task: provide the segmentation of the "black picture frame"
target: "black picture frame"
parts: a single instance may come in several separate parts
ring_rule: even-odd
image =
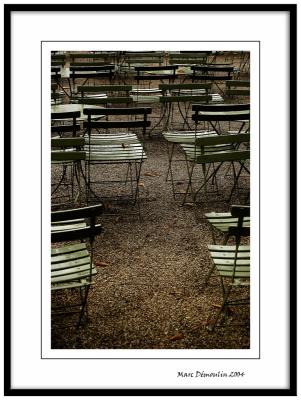
[[[4,85],[4,111],[5,115],[4,130],[4,162],[5,168],[4,191],[4,226],[5,230],[4,241],[4,299],[5,303],[4,318],[4,392],[5,396],[50,396],[54,395],[69,396],[159,396],[253,396],[257,395],[270,396],[295,396],[297,392],[297,308],[296,304],[297,292],[297,275],[296,271],[297,261],[297,227],[296,223],[297,201],[297,175],[296,171],[297,157],[297,91],[296,87],[297,75],[297,6],[293,4],[101,4],[4,4],[4,72],[5,76]],[[289,114],[290,129],[289,142],[289,182],[289,212],[290,218],[289,235],[289,252],[290,256],[289,265],[289,301],[290,305],[289,332],[289,388],[285,389],[249,389],[195,389],[191,388],[175,389],[161,389],[157,388],[133,389],[71,389],[47,388],[39,389],[31,388],[17,389],[12,387],[11,320],[11,291],[12,279],[10,267],[12,259],[11,216],[11,204],[12,200],[11,187],[12,171],[11,166],[12,160],[11,156],[12,146],[10,133],[12,124],[11,117],[11,70],[12,66],[11,55],[11,24],[12,14],[16,11],[33,12],[70,11],[74,12],[89,11],[148,12],[184,12],[188,11],[199,12],[250,12],[254,11],[265,12],[289,12],[289,97],[290,101]]]

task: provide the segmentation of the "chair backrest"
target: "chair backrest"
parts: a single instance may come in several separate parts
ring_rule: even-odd
[[[250,81],[248,80],[232,80],[226,82],[226,96],[230,97],[237,96],[250,96]]]
[[[55,67],[56,66],[64,66],[66,61],[66,54],[52,54],[51,57],[51,66]]]
[[[70,66],[70,77],[73,81],[74,82],[76,78],[107,78],[110,80],[113,78],[115,66],[111,64],[107,65],[99,65],[87,64],[89,65],[79,66]]]
[[[88,121],[84,123],[84,129],[85,127],[90,135],[92,129],[101,129],[138,128],[143,128],[143,136],[146,132],[146,128],[150,126],[151,122],[147,120],[147,116],[153,111],[150,107],[136,107],[132,108],[102,108],[98,109],[88,108],[84,108],[83,114],[88,116]],[[135,116],[135,119],[131,120],[120,120],[120,119],[112,121],[107,120],[105,121],[96,121],[92,120],[92,116],[98,116],[96,115],[115,116]],[[142,119],[137,119],[138,114],[142,116]]]
[[[228,234],[231,236],[239,237],[246,236],[250,236],[250,227],[248,226],[243,226],[244,220],[245,218],[250,216],[250,206],[238,205],[232,205],[231,210],[231,215],[236,218],[238,218],[238,221],[237,226],[229,226],[228,230]]]
[[[79,228],[75,228],[58,230],[53,230],[51,233],[51,243],[78,240],[82,240],[88,238],[90,239],[90,243],[92,244],[94,240],[96,235],[98,235],[102,232],[102,228],[100,224],[96,224],[96,217],[103,213],[104,206],[101,204],[97,205],[80,208],[58,211],[51,212],[51,222],[70,221],[78,219],[88,219],[88,223],[84,226]]]
[[[210,105],[202,104],[193,104],[192,107],[192,111],[196,112],[192,116],[193,121],[197,122],[204,121],[225,121],[246,120],[250,120],[250,104],[214,104]]]
[[[55,138],[51,139],[51,149],[52,147],[51,156],[51,161],[76,161],[85,160],[86,156],[85,151],[81,150],[85,144],[85,139],[82,137],[73,137],[71,138]]]
[[[195,91],[197,90],[204,91],[206,95],[210,92],[212,85],[211,83],[173,83],[169,84],[159,84],[159,89],[161,90],[163,95],[166,95],[167,93],[171,93],[178,92],[179,94],[184,90],[186,94],[188,90]]]
[[[246,160],[250,158],[250,150],[240,149],[237,145],[244,143],[248,144],[250,141],[250,134],[246,133],[239,134],[217,135],[205,135],[201,137],[196,137],[195,144],[196,152],[199,147],[200,151],[200,155],[196,153],[195,161],[200,164],[210,163],[214,162],[237,161]],[[227,151],[220,151],[219,148],[220,145],[232,145],[231,150]],[[209,146],[212,146],[209,153],[208,148]],[[217,146],[216,148],[213,146]]]
[[[134,79],[137,81],[138,85],[140,81],[163,80],[169,79],[167,80],[172,81],[177,77],[176,70],[178,69],[178,65],[167,65],[165,66],[136,66],[135,69],[137,75],[134,76]]]
[[[169,53],[169,63],[172,64],[203,64],[207,62],[207,53],[201,52],[186,52],[182,53]]]
[[[208,95],[204,94],[205,95],[184,95],[164,96],[160,96],[159,98],[159,102],[162,103],[172,103],[177,102],[175,103],[194,102],[200,102],[209,103],[212,99],[212,95]]]
[[[211,65],[205,65],[191,66],[191,69],[193,73],[191,76],[192,81],[225,81],[232,80],[233,78],[233,74],[234,68],[233,66],[219,65],[209,64]]]
[[[98,85],[96,86],[79,86],[77,90],[81,94],[81,98],[78,99],[78,103],[83,104],[101,104],[105,105],[112,104],[129,104],[133,103],[133,98],[129,96],[132,89],[132,85]],[[95,94],[96,93],[100,93],[104,94],[104,97],[95,98],[97,97],[88,98],[85,96],[91,94],[91,93]]]
[[[72,112],[52,112],[51,115],[51,120],[52,122],[56,121],[56,123],[52,126],[51,127],[51,133],[59,134],[61,136],[66,133],[72,133],[72,136],[75,137],[80,129],[80,124],[77,124],[77,120],[80,116],[80,111],[76,111]]]
[[[70,65],[75,66],[84,66],[92,64],[93,65],[98,65],[98,66],[107,64],[111,62],[114,57],[114,53],[102,52],[103,53],[89,52],[82,52],[78,53],[70,53]]]
[[[160,65],[163,63],[164,59],[164,52],[159,52],[152,51],[148,52],[126,52],[124,55],[124,62],[129,66],[136,64],[156,64]]]

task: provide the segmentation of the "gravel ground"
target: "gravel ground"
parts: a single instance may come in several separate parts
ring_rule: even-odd
[[[210,334],[206,328],[207,322],[217,313],[215,305],[221,302],[221,288],[218,278],[214,275],[205,288],[204,280],[210,268],[210,260],[207,245],[212,243],[211,230],[207,223],[200,218],[205,211],[229,211],[229,203],[222,200],[230,190],[229,179],[225,175],[225,170],[220,173],[220,197],[213,194],[209,195],[208,202],[197,206],[197,221],[194,209],[190,204],[181,206],[182,195],[173,198],[170,182],[166,182],[166,172],[168,166],[166,144],[162,138],[146,140],[145,146],[148,158],[143,166],[140,183],[141,222],[136,215],[126,215],[124,211],[133,211],[130,206],[117,211],[114,215],[101,217],[104,233],[97,239],[95,245],[95,261],[98,271],[95,284],[89,293],[89,323],[76,332],[73,322],[70,317],[71,326],[64,326],[69,318],[54,317],[52,328],[52,348],[121,349],[172,349],[249,348],[249,312],[248,307],[233,308],[233,313]],[[239,198],[236,193],[231,203],[244,203],[245,192],[248,188],[248,179],[241,179]],[[178,162],[174,171],[182,176],[186,169],[184,162]],[[181,189],[184,185],[176,185]]]

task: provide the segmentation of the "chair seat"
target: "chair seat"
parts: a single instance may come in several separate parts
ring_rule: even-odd
[[[170,131],[166,132],[161,133],[165,139],[170,142],[183,144],[186,143],[194,143],[195,139],[199,137],[201,137],[205,135],[212,135],[217,134],[213,131],[196,131],[198,132],[192,131]]]
[[[145,153],[141,144],[137,143],[132,143],[125,145],[119,144],[93,145],[90,149],[86,146],[86,157],[89,162],[112,162],[110,161],[119,162],[136,162],[144,160],[147,158]]]
[[[136,134],[132,133],[119,133],[117,134],[99,134],[91,135],[91,138],[86,140],[86,144],[93,145],[100,145],[121,144],[119,145],[126,144],[131,144],[140,143]]]
[[[56,290],[68,288],[86,286],[91,284],[90,276],[96,274],[97,272],[95,268],[91,263],[91,259],[85,243],[79,243],[81,244],[70,245],[51,249],[51,290]]]
[[[162,92],[162,90],[158,88],[133,88],[130,93],[130,94],[134,95],[141,94],[161,94]]]
[[[223,232],[227,233],[229,229],[229,227],[233,226],[237,226],[238,220],[238,218],[236,218],[232,217],[231,213],[220,213],[212,212],[210,213],[206,213],[205,216],[210,224],[217,229]],[[250,227],[250,217],[244,217],[243,227]]]
[[[240,246],[239,245],[235,263],[235,246],[222,246],[212,245],[208,246],[213,264],[214,264],[220,276],[226,278],[250,278],[250,246]],[[236,281],[236,286],[238,283]]]
[[[221,155],[224,152],[226,156],[226,153],[230,151],[233,152],[233,147],[230,145],[224,145],[224,144],[212,146],[206,146],[204,153],[202,154],[200,149],[199,148],[195,148],[194,144],[182,144],[183,143],[180,144],[184,151],[188,160],[190,161],[194,161],[196,160],[203,155],[205,155],[217,153]]]
[[[65,230],[70,230],[82,228],[87,226],[87,225],[84,219],[76,219],[78,220],[73,220],[56,222],[52,222],[51,225],[51,232],[53,232]]]
[[[137,94],[139,95],[131,95],[131,97],[135,103],[142,103],[146,104],[153,103],[159,103],[160,95],[143,95]]]

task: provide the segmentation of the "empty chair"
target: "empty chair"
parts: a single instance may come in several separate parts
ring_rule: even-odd
[[[93,283],[97,272],[93,263],[94,253],[93,253],[95,237],[102,232],[102,228],[100,224],[96,223],[96,218],[102,213],[103,209],[102,205],[95,205],[95,206],[52,212],[51,217],[52,226],[51,231],[51,242],[57,244],[51,248],[51,270],[52,314],[61,314],[62,317],[67,314],[72,313],[78,313],[79,315],[76,325],[78,329],[82,323],[88,321],[88,296],[90,287]],[[71,294],[68,297],[57,300],[56,295],[57,291],[61,293],[67,291]],[[81,221],[87,221],[87,224]],[[76,225],[76,221],[80,221]],[[61,304],[64,300],[65,304]]]
[[[80,125],[78,121],[81,115],[79,111],[68,111],[66,112],[51,112],[51,130],[52,136],[57,135],[61,137],[70,135],[75,137],[80,130]]]
[[[201,52],[194,51],[196,52],[170,52],[168,56],[169,62],[171,64],[176,64],[180,66],[206,64],[208,55],[207,52]]]
[[[120,60],[119,68],[118,68],[121,80],[126,80],[132,76],[135,72],[135,67],[146,66],[159,66],[164,64],[164,56],[165,58],[164,52],[151,51],[145,52],[147,51],[125,51]]]
[[[142,141],[144,137],[146,129],[150,124],[146,117],[151,113],[151,108],[106,108],[98,110],[86,108],[83,112],[88,116],[88,120],[84,125],[87,130],[86,145],[86,174],[87,178],[88,194],[103,200],[107,199],[107,203],[124,199],[132,204],[138,206],[139,217],[140,216],[139,191],[139,183],[142,164],[146,159],[146,154],[144,150],[143,145],[139,139],[137,130],[141,132],[140,136]],[[102,121],[96,121],[91,119],[99,114],[106,115],[107,119]],[[102,185],[99,191],[93,187],[97,185]],[[110,186],[112,189],[112,194],[106,191]],[[94,169],[98,167],[102,167],[102,172]],[[130,189],[124,193],[128,184]],[[124,172],[123,166],[126,167]]]
[[[241,133],[249,131],[250,113],[250,103],[245,104],[196,104],[192,106],[192,110],[195,112],[192,117],[193,121],[198,125],[201,124],[204,129],[213,129],[219,136],[223,133]]]
[[[97,85],[93,86],[78,86],[78,92],[80,96],[77,101],[81,104],[94,105],[98,105],[107,107],[111,106],[116,107],[122,106],[126,107],[132,104],[133,100],[130,94],[132,87],[131,85]]]
[[[249,304],[249,293],[244,293],[250,284],[250,245],[241,245],[241,237],[250,237],[250,228],[243,226],[244,218],[250,215],[250,211],[249,207],[239,206],[231,206],[231,213],[232,217],[237,218],[238,222],[236,226],[229,226],[229,233],[235,237],[235,244],[226,246],[224,245],[209,245],[208,247],[210,254],[212,265],[210,272],[206,279],[207,282],[214,270],[220,279],[222,292],[222,300],[217,313],[207,327],[211,332],[214,330],[219,319],[222,314],[226,315],[229,307]],[[233,296],[234,291],[239,291],[243,297]]]
[[[54,67],[64,67],[64,66],[66,62],[66,54],[64,53],[57,53],[55,54],[51,54],[51,66]]]
[[[209,93],[212,84],[203,83],[189,84],[178,83],[176,84],[162,84],[158,86],[162,91],[162,95],[160,98],[161,110],[163,125],[163,136],[167,142],[168,160],[167,181],[170,177],[174,197],[177,194],[175,190],[175,181],[177,180],[178,186],[184,179],[175,179],[172,168],[173,162],[185,161],[185,156],[174,158],[175,146],[185,143],[193,143],[195,138],[208,132],[206,130],[196,132],[190,125],[191,121],[190,122],[191,104],[197,102],[204,103],[208,103],[213,99]]]
[[[77,83],[80,79],[80,85],[83,86],[91,79],[95,82],[102,79],[109,80],[110,84],[114,76],[114,72],[115,66],[111,64],[107,65],[96,65],[93,64],[89,65],[70,65],[70,82],[72,82],[72,93],[76,93]]]
[[[206,135],[196,138],[194,144],[184,144],[182,145],[187,161],[188,179],[188,183],[182,204],[185,204],[186,198],[189,192],[192,198],[193,204],[196,204],[199,193],[203,190],[204,194],[204,201],[207,202],[208,186],[208,182],[213,179],[218,190],[217,180],[219,171],[224,163],[231,163],[233,167],[233,182],[228,200],[229,202],[237,185],[243,169],[250,171],[246,168],[245,164],[250,158],[249,142],[250,138],[250,134],[242,133],[244,134],[210,135]],[[196,165],[201,165],[202,174],[202,179],[196,190],[193,189],[192,178]],[[239,166],[237,171],[235,167],[236,163]]]
[[[68,138],[55,138],[51,139],[51,184],[52,188],[51,193],[51,205],[52,209],[65,205],[74,206],[75,202],[80,201],[81,190],[80,186],[81,166],[81,161],[84,161],[86,155],[84,150],[85,139],[78,137],[70,137]],[[75,181],[77,184],[78,191],[75,197]]]
[[[99,66],[103,65],[107,65],[115,62],[116,52],[99,52],[91,51],[89,52],[72,52],[69,56],[71,65],[76,66],[80,66],[95,65]]]
[[[208,65],[203,65],[191,66],[192,74],[191,76],[192,82],[203,81],[209,81],[215,84],[221,95],[224,95],[225,90],[224,86],[226,81],[233,79],[234,67],[230,65],[219,65],[212,64]]]
[[[226,90],[225,95],[227,99],[227,101],[232,101],[235,99],[236,101],[242,98],[245,102],[245,99],[250,97],[250,81],[248,80],[232,80],[226,82]]]

